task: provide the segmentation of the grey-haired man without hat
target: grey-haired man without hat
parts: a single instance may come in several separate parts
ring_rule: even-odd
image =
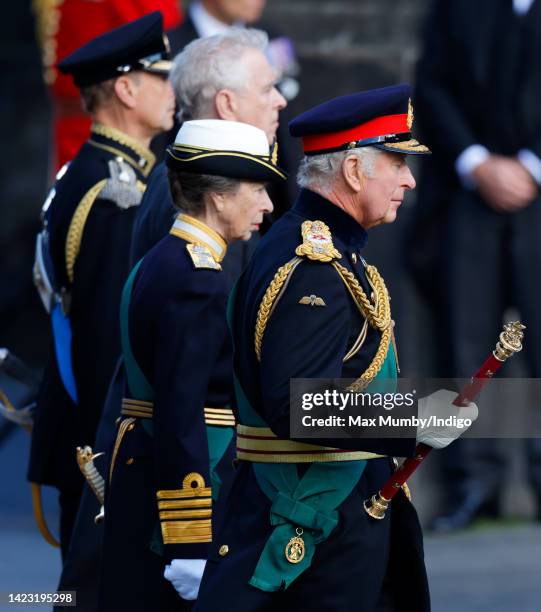
[[[269,40],[265,32],[255,29],[239,29],[233,28],[226,33],[192,41],[174,60],[170,78],[177,101],[180,122],[189,119],[223,119],[244,122],[258,127],[266,133],[270,143],[274,142],[279,120],[279,111],[286,107],[286,102],[275,86],[277,76],[264,55]],[[169,193],[165,165],[159,163],[152,175],[135,222],[132,243],[132,262],[134,263],[141,257],[169,231],[175,214]],[[241,243],[229,251],[223,263],[225,272],[233,282],[246,264],[252,249]]]

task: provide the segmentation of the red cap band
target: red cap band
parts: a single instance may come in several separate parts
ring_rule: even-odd
[[[303,146],[303,151],[308,152],[337,148],[349,142],[362,140],[392,134],[411,132],[407,124],[408,114],[396,114],[386,116],[378,117],[356,127],[336,132],[306,136],[302,138]]]

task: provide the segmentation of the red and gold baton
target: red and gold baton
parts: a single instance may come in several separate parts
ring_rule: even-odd
[[[522,343],[524,326],[519,321],[505,324],[495,349],[467,384],[457,396],[453,403],[457,406],[466,406],[475,399],[482,389],[509,357],[522,350]],[[433,448],[423,443],[419,443],[416,447],[414,457],[407,458],[386,483],[380,491],[364,502],[365,511],[372,517],[376,519],[383,519],[388,505],[394,496],[403,486],[407,486],[406,482],[421,464]]]

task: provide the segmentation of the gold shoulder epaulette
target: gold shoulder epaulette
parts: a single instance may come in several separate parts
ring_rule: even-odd
[[[222,270],[221,264],[216,261],[211,252],[206,246],[198,244],[187,244],[186,249],[191,259],[195,269],[207,269]]]
[[[304,221],[301,227],[301,231],[303,240],[302,244],[297,247],[295,252],[297,256],[309,258],[311,260],[323,262],[329,262],[342,257],[340,253],[334,246],[332,240],[332,236],[328,226],[320,220],[314,221]]]

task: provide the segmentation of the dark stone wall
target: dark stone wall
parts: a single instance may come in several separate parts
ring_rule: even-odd
[[[301,0],[271,0],[267,5],[265,16],[295,42],[302,67],[302,100],[309,104],[317,103],[330,97],[366,88],[379,87],[402,81],[411,81],[412,69],[418,53],[420,27],[426,10],[427,0],[359,0],[355,1]]]

